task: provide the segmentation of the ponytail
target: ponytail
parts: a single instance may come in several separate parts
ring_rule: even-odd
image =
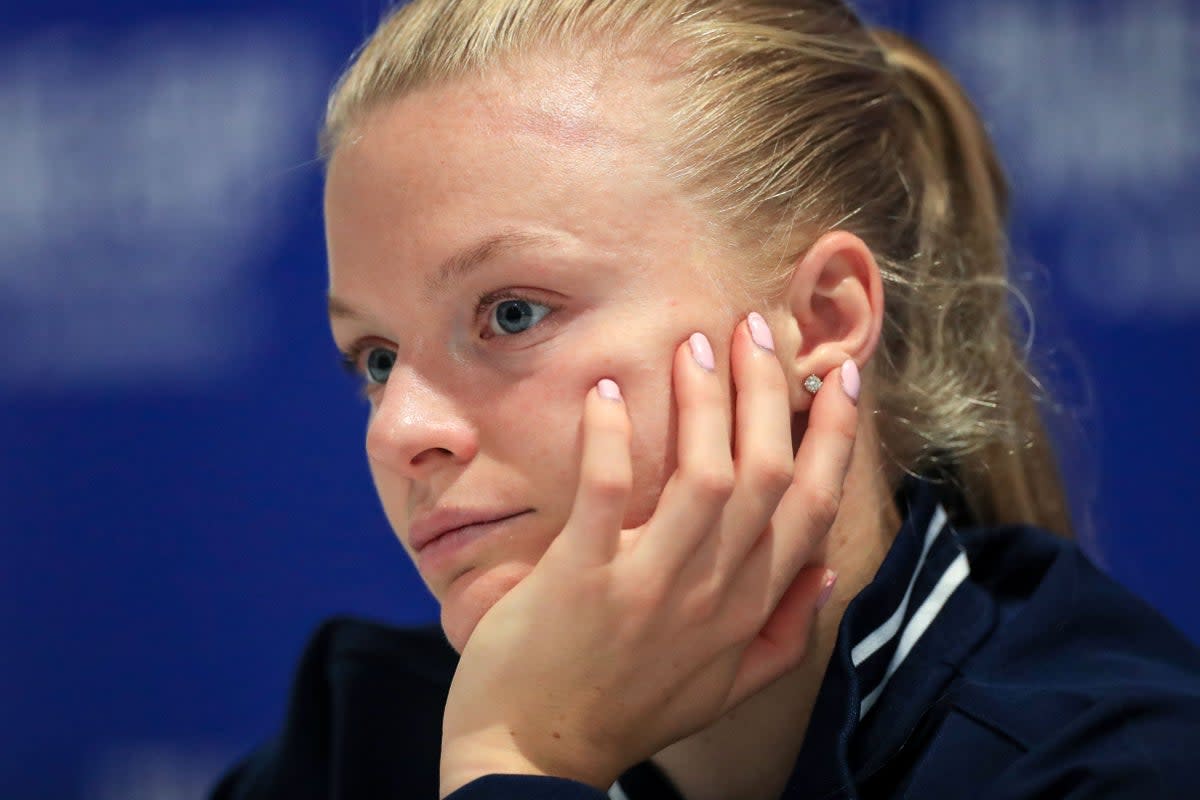
[[[873,30],[901,99],[900,126],[907,129],[905,174],[910,183],[911,217],[915,223],[910,240],[912,280],[924,295],[915,307],[936,316],[925,356],[916,367],[923,368],[934,355],[945,375],[962,378],[964,396],[988,411],[974,423],[990,427],[980,445],[947,452],[943,446],[958,439],[952,432],[929,437],[931,465],[954,477],[974,518],[986,524],[1032,523],[1069,537],[1073,533],[1060,471],[1037,403],[1038,382],[1015,342],[1018,335],[1009,307],[1009,293],[1015,291],[1008,276],[1006,235],[1008,189],[1003,171],[977,112],[956,81],[928,52],[906,37],[890,31]],[[952,413],[945,421],[952,426],[960,424]]]

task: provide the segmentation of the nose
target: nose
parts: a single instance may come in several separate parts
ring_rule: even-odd
[[[395,367],[382,391],[382,397],[369,422],[366,440],[367,457],[377,465],[412,479],[426,478],[439,469],[449,466],[466,464],[476,455],[478,448],[478,434],[474,426],[463,414],[453,399],[417,377],[410,369]]]

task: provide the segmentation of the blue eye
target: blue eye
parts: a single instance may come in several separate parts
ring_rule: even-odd
[[[365,372],[368,383],[379,384],[386,383],[396,359],[394,351],[384,348],[373,348],[368,351],[366,358]]]
[[[508,299],[496,304],[489,318],[489,327],[492,333],[502,336],[518,334],[527,331],[539,322],[552,310],[549,306],[521,299]]]

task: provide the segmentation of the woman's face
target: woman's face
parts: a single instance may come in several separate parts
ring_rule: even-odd
[[[624,394],[633,425],[634,496],[626,512],[627,527],[647,520],[675,463],[671,365],[675,348],[697,329],[709,335],[724,373],[730,333],[746,306],[711,277],[736,268],[710,234],[703,216],[660,173],[655,153],[657,88],[623,78],[604,81],[590,75],[566,76],[544,69],[420,90],[373,114],[345,140],[330,162],[325,195],[332,329],[340,350],[354,352],[369,384],[370,416],[365,443],[372,474],[387,517],[441,607],[443,628],[458,651],[489,607],[531,570],[569,518],[577,479],[583,397],[603,377],[613,378]],[[482,535],[451,551],[417,553],[412,542],[427,515],[442,508],[516,517],[473,530]]]

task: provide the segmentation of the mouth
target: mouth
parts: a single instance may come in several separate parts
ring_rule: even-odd
[[[459,571],[464,567],[465,552],[474,543],[505,527],[511,521],[530,513],[534,509],[527,509],[516,512],[488,515],[471,522],[442,528],[435,531],[423,530],[423,536],[434,535],[416,548],[414,559],[418,570],[427,576]]]
[[[410,543],[416,553],[420,553],[433,544],[451,535],[471,528],[499,523],[531,512],[533,508],[511,511],[444,509],[417,519],[410,528]]]

